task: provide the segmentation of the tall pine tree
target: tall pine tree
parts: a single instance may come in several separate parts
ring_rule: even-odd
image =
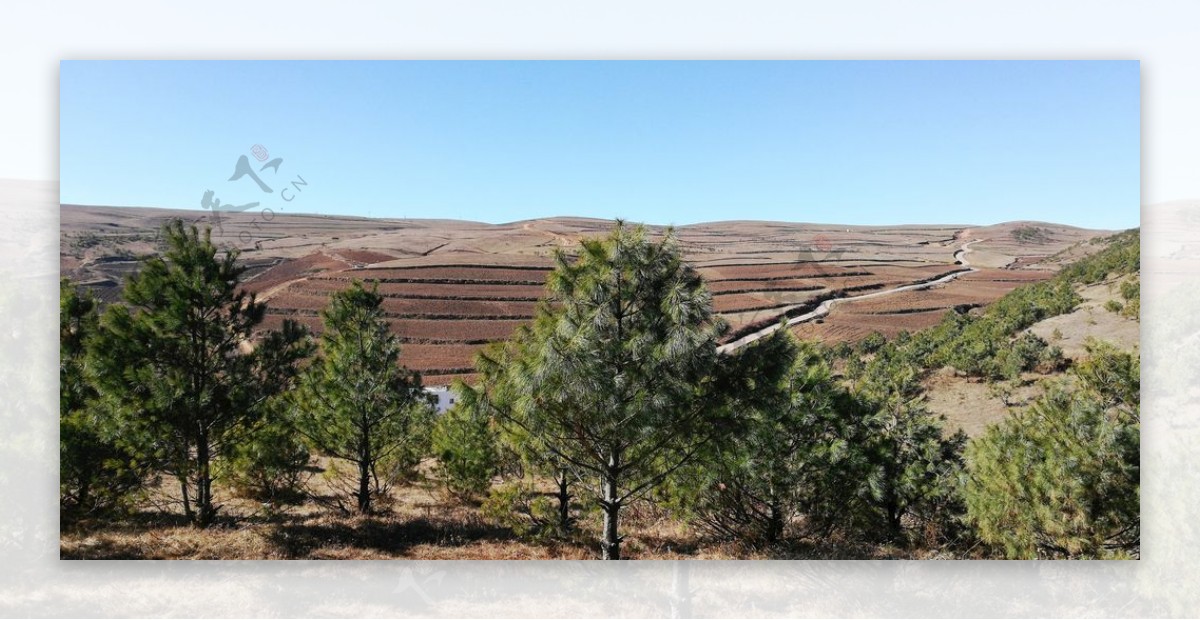
[[[384,317],[381,297],[374,288],[367,290],[357,279],[347,289],[334,294],[328,307],[322,311],[324,330],[320,339],[320,353],[304,374],[297,394],[301,429],[317,449],[328,455],[351,463],[354,467],[353,484],[347,491],[353,497],[356,510],[363,514],[371,512],[375,499],[384,493],[394,478],[408,471],[427,450],[432,422],[432,404],[422,388],[419,375],[400,366],[400,346]]]
[[[584,240],[576,260],[559,253],[557,266],[548,281],[548,297],[532,327],[517,334],[504,357],[479,360],[483,375],[503,378],[500,384],[484,383],[481,399],[496,391],[496,413],[560,461],[603,510],[602,558],[620,559],[620,516],[622,507],[661,485],[669,474],[690,461],[711,440],[723,432],[724,396],[735,392],[721,367],[716,343],[725,325],[713,315],[711,296],[698,274],[684,263],[676,239],[670,232],[660,241],[650,241],[644,228],[619,224],[607,238]],[[502,372],[487,366],[501,364]]]
[[[104,315],[100,332],[88,350],[102,404],[112,412],[123,444],[178,479],[185,516],[199,528],[211,524],[219,508],[213,497],[213,461],[243,432],[259,422],[269,399],[292,386],[297,363],[312,350],[304,328],[286,320],[281,331],[269,331],[255,341],[254,331],[264,317],[265,305],[238,287],[244,267],[238,265],[236,249],[221,254],[209,234],[175,220],[164,227],[166,254],[150,259],[125,283],[124,303],[112,305]]]

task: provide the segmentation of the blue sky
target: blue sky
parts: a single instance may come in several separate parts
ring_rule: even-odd
[[[627,219],[658,224],[747,219],[856,224],[981,223],[1030,218],[1102,229],[1138,226],[1140,157],[1139,64],[1135,61],[1007,62],[826,62],[790,61],[653,62],[63,61],[60,88],[60,178],[62,203],[199,208],[208,189],[225,204],[258,203],[275,211],[382,217],[450,218],[497,222],[561,215]],[[262,192],[249,177],[228,181],[243,154],[272,193]],[[250,150],[257,143],[282,163],[266,170]]]

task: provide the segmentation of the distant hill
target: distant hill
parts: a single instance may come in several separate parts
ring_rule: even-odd
[[[239,249],[247,271],[246,287],[268,301],[267,327],[276,326],[287,316],[320,330],[318,314],[330,294],[356,278],[379,281],[392,327],[405,343],[404,363],[423,372],[429,384],[471,375],[473,354],[486,342],[502,339],[531,317],[555,251],[571,252],[581,238],[606,234],[612,221],[567,216],[499,224],[433,219],[377,219],[300,214],[222,213],[219,224],[205,211],[61,205],[60,266],[63,274],[86,284],[106,301],[118,300],[122,278],[138,268],[138,259],[155,254],[158,227],[174,217],[212,227],[216,244]],[[881,297],[871,303],[849,304],[822,321],[797,326],[798,335],[832,342],[853,341],[875,331],[891,333],[934,325],[946,312],[987,304],[1023,283],[1048,279],[1061,264],[1057,256],[1109,232],[1041,222],[1012,222],[987,226],[945,225],[857,226],[776,222],[730,221],[682,226],[674,229],[686,258],[710,284],[716,310],[730,325],[732,336],[802,312],[822,300],[885,291],[965,270],[956,257],[965,242],[977,240],[969,250],[972,272],[942,287]]]

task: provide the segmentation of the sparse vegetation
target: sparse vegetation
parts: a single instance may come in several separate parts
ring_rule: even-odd
[[[1140,320],[1140,279],[1133,279],[1122,282],[1120,289],[1120,295],[1125,301],[1124,307],[1121,311],[1122,315],[1136,320]]]
[[[972,444],[968,453],[969,473],[964,491],[969,518],[982,540],[1005,557],[1026,559],[1041,558],[1116,558],[1137,556],[1140,537],[1139,504],[1140,386],[1138,356],[1098,343],[1089,344],[1090,358],[1070,373],[1070,379],[1052,387],[1033,406],[993,429]]]
[[[1069,312],[1081,302],[1076,287],[1120,277],[1121,313],[1139,300],[1137,231],[1111,236],[1104,247],[1045,281],[1021,286],[981,310],[965,306],[929,329],[830,347],[798,340],[786,329],[722,355],[717,346],[728,335],[703,276],[685,263],[678,239],[619,224],[606,238],[582,240],[576,254],[558,253],[554,269],[458,265],[459,278],[441,278],[441,268],[377,271],[396,282],[367,286],[351,278],[313,278],[330,296],[326,306],[295,298],[285,310],[321,332],[318,348],[301,328],[242,288],[236,251],[219,257],[208,236],[174,223],[164,231],[168,249],[128,278],[124,299],[104,311],[64,280],[61,314],[63,557],[930,557],[1138,557],[1138,356],[1094,342],[1063,378],[1041,390],[1029,376],[1058,373],[1068,364],[1061,350],[1027,330],[1034,323]],[[412,337],[413,290],[379,288],[427,284],[416,280],[462,280],[467,275],[484,283],[546,281],[547,296],[505,341],[484,350],[473,368],[440,367],[470,378],[456,383],[457,404],[436,417],[419,374],[401,365],[401,339]],[[950,429],[924,405],[924,382],[938,370],[991,385],[990,394],[1016,413],[974,441]],[[511,299],[496,297],[436,316],[498,316]],[[444,320],[430,318],[427,339],[444,336]],[[748,281],[739,270],[725,265],[722,282]],[[225,526],[199,536],[179,526],[207,527],[219,521]],[[789,273],[770,274],[762,282],[791,284]],[[151,549],[139,536],[179,542]],[[840,281],[841,292],[880,286]],[[431,300],[451,311],[456,300],[434,294]],[[184,519],[155,508],[183,505]]]
[[[320,353],[302,376],[295,398],[301,432],[323,453],[350,465],[353,471],[346,473],[341,495],[353,498],[355,510],[362,514],[370,513],[375,499],[385,494],[390,485],[405,478],[427,450],[433,408],[422,389],[419,376],[400,366],[400,347],[382,316],[382,297],[355,281],[345,290],[333,296],[329,308],[321,313],[326,328],[322,334]],[[344,507],[339,498],[333,498],[337,505]]]
[[[1047,243],[1051,239],[1049,230],[1044,228],[1035,226],[1022,226],[1012,230],[1011,235],[1014,239],[1022,243],[1037,244]]]

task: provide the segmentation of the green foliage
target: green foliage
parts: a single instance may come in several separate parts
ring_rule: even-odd
[[[1125,306],[1122,311],[1122,315],[1136,320],[1140,320],[1140,279],[1135,279],[1122,282],[1120,289],[1120,293],[1125,302]]]
[[[1108,300],[1104,305],[1104,307],[1107,311],[1115,313],[1121,313],[1123,310],[1123,304],[1115,300]]]
[[[111,418],[115,437],[143,463],[150,463],[178,479],[184,513],[196,527],[210,524],[218,511],[212,495],[213,464],[241,434],[258,424],[270,399],[292,386],[298,361],[308,355],[312,347],[303,327],[285,320],[282,330],[255,335],[255,329],[263,319],[266,306],[238,287],[244,268],[236,265],[237,251],[230,251],[221,258],[209,235],[175,220],[164,227],[165,255],[146,260],[140,272],[128,278],[124,290],[124,303],[109,306],[98,333],[89,346],[88,359],[101,405]]]
[[[1011,381],[1018,381],[1022,372],[1029,370],[1053,371],[1064,363],[1061,349],[1056,346],[1050,346],[1041,338],[1031,333],[1027,332],[1011,341],[1008,347],[999,349],[994,356],[986,361],[983,374],[989,378]]]
[[[541,439],[529,435],[526,417],[528,410],[514,405],[517,394],[513,382],[505,380],[504,374],[516,366],[510,356],[517,348],[514,343],[502,344],[489,345],[478,357],[481,383],[488,388],[476,390],[459,381],[453,387],[459,395],[459,406],[483,417],[495,412],[493,431],[496,454],[496,473],[517,478],[517,483],[530,476],[553,478],[557,487],[557,530],[563,535],[573,528],[574,521],[571,503],[572,471],[567,462],[553,450],[546,449]]]
[[[1122,298],[1128,301],[1131,301],[1139,298],[1140,294],[1140,281],[1139,279],[1123,281],[1120,287],[1120,291]]]
[[[489,490],[488,496],[481,505],[480,512],[483,517],[503,527],[510,528],[516,536],[543,539],[562,532],[557,528],[558,515],[552,499],[538,492],[529,483],[518,481],[497,486]]]
[[[888,342],[873,336],[859,343],[858,354],[848,360],[847,375],[872,380],[883,378],[900,379],[895,374],[903,370],[879,367],[903,365],[919,369],[952,367],[968,375],[994,380],[1013,380],[1023,372],[1040,368],[1053,368],[1062,365],[1061,352],[1032,334],[1017,335],[1038,321],[1072,311],[1082,300],[1074,290],[1077,285],[1095,283],[1111,276],[1137,272],[1139,262],[1139,237],[1136,229],[1106,238],[1106,248],[1064,267],[1052,280],[1019,287],[993,303],[979,315],[950,313],[936,326],[906,338]],[[1136,296],[1136,289],[1128,289],[1131,297]]]
[[[880,344],[878,339],[862,343],[847,363],[847,375],[856,383],[858,395],[874,405],[876,412],[865,423],[870,466],[863,498],[880,517],[894,537],[899,533],[903,516],[910,513],[929,524],[937,517],[936,530],[952,533],[957,525],[955,515],[966,509],[954,490],[955,480],[961,478],[963,437],[942,439],[940,424],[920,407],[921,380],[928,369],[950,366],[965,374],[1000,381],[1018,381],[1022,373],[1031,370],[1051,371],[1064,366],[1062,350],[1023,330],[1046,318],[1070,312],[1080,301],[1074,287],[1138,270],[1138,235],[1135,229],[1107,239],[1105,248],[1064,268],[1053,280],[1017,288],[977,315],[949,313],[936,327]]]
[[[432,438],[434,455],[438,458],[440,472],[448,488],[453,494],[465,497],[478,496],[486,491],[497,472],[499,457],[496,434],[488,417],[475,407],[465,406],[461,403],[443,414],[435,423]]]
[[[863,476],[865,483],[857,487],[857,497],[868,518],[864,520],[870,535],[891,540],[905,540],[905,517],[911,517],[937,536],[948,539],[955,533],[957,520],[964,510],[956,492],[963,465],[962,452],[967,438],[960,432],[946,439],[943,435],[943,420],[929,413],[913,395],[913,384],[892,382],[876,385],[860,384],[858,396],[869,412],[862,421],[856,438],[865,460]]]
[[[818,346],[808,343],[797,344],[782,331],[743,350],[745,355],[792,362],[787,373],[765,386],[757,386],[755,397],[741,404],[737,421],[720,440],[712,443],[698,460],[681,469],[661,495],[675,511],[711,533],[753,544],[769,545],[789,536],[825,537],[835,530],[873,540],[906,541],[908,528],[915,524],[940,542],[955,536],[963,507],[956,491],[961,472],[964,435],[943,438],[941,421],[919,406],[921,369],[910,364],[908,336],[901,338],[902,346],[880,346],[869,372],[849,391],[835,380]]]
[[[886,342],[886,338],[879,332],[872,332],[860,342],[859,347],[863,353],[873,353],[880,349]]]
[[[1078,284],[1095,284],[1113,276],[1136,273],[1140,272],[1140,229],[1131,229],[1101,240],[1107,245],[1104,249],[1066,266],[1058,274],[1057,279]]]
[[[969,375],[992,379],[1013,379],[1052,356],[1045,341],[1031,334],[1024,334],[1014,339],[1015,334],[1041,320],[1071,311],[1080,300],[1069,282],[1051,282],[1019,287],[996,302],[980,316],[950,315],[934,329],[920,333],[916,347],[930,352],[927,357],[917,359],[918,363],[932,367],[951,366]]]
[[[559,253],[557,267],[548,280],[548,302],[540,306],[533,326],[520,331],[500,356],[482,355],[477,365],[485,378],[480,395],[504,424],[517,427],[543,450],[555,454],[605,512],[602,552],[605,559],[619,559],[618,515],[622,506],[659,486],[670,473],[685,464],[726,427],[727,395],[737,393],[738,377],[718,369],[717,339],[725,327],[712,313],[711,296],[700,277],[684,263],[673,233],[653,243],[642,228],[619,224],[606,239],[582,241],[579,256],[574,262]]]
[[[992,428],[968,447],[969,474],[964,490],[969,520],[983,541],[1008,558],[1114,558],[1137,554],[1140,538],[1139,497],[1140,383],[1138,355],[1119,351],[1107,343],[1089,343],[1089,358],[1073,370],[1068,380],[1055,385],[1029,409]]]
[[[754,544],[774,544],[784,537],[797,516],[806,514],[810,531],[833,516],[837,506],[844,506],[846,483],[855,477],[853,467],[855,445],[851,442],[856,411],[848,407],[848,395],[836,384],[817,344],[795,342],[785,329],[776,336],[751,344],[744,354],[754,354],[758,348],[773,359],[793,360],[787,373],[742,409],[737,429],[713,443],[701,459],[677,472],[666,495],[675,508],[710,533]]]
[[[272,402],[262,423],[230,446],[220,468],[221,479],[241,496],[272,504],[298,503],[305,497],[304,484],[312,474],[311,454],[302,437],[296,432],[285,398],[279,398]]]
[[[1022,243],[1037,244],[1045,243],[1051,240],[1049,231],[1045,228],[1033,226],[1022,226],[1012,230],[1011,235],[1014,239]]]
[[[86,373],[85,364],[86,346],[99,330],[98,304],[92,296],[77,289],[66,277],[60,283],[60,507],[65,521],[101,514],[126,507],[140,489],[145,468],[131,451],[122,448],[111,436],[112,430],[102,410],[95,406],[96,393]]]
[[[1140,356],[1134,353],[1124,352],[1106,342],[1090,339],[1085,345],[1089,356],[1074,367],[1072,373],[1082,384],[1082,388],[1089,397],[1096,399],[1103,408],[1110,411],[1121,419],[1136,423],[1140,422]]]
[[[328,456],[348,462],[354,469],[340,484],[341,496],[354,498],[357,512],[370,513],[374,500],[382,496],[393,483],[411,474],[412,469],[428,450],[433,411],[429,396],[422,390],[420,376],[399,365],[400,345],[384,317],[381,297],[374,286],[369,291],[356,279],[348,288],[332,295],[329,306],[321,313],[324,324],[319,353],[303,374],[295,398],[298,414],[298,426],[314,447]]]

